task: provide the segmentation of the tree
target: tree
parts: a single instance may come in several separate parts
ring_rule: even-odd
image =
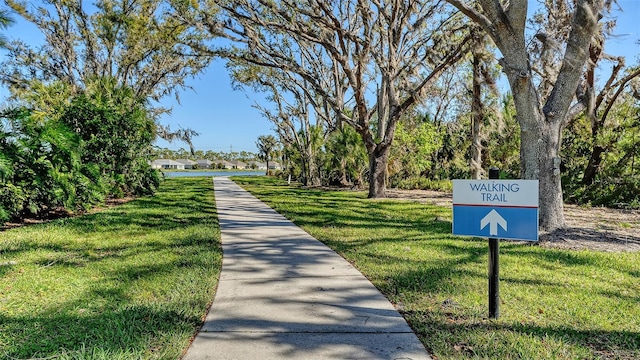
[[[612,56],[604,52],[604,45],[606,40],[611,34],[615,26],[615,21],[609,21],[601,26],[599,31],[592,42],[589,51],[589,60],[581,83],[577,91],[577,102],[570,110],[568,122],[572,122],[582,115],[586,116],[591,124],[591,151],[588,162],[585,167],[581,181],[585,185],[592,185],[600,169],[604,154],[617,143],[616,137],[610,137],[610,141],[602,141],[601,135],[609,125],[609,117],[615,112],[614,105],[623,103],[623,101],[618,101],[626,91],[633,92],[640,88],[640,65],[625,69],[626,58],[619,56]],[[603,62],[609,62],[613,64],[606,80],[598,92],[597,73],[604,68]],[[621,133],[624,128],[618,125],[610,125],[617,128],[613,131]]]
[[[432,155],[436,150],[442,146],[442,137],[435,125],[427,116],[421,116],[417,113],[413,122],[409,121],[405,121],[399,124],[397,129],[396,140],[392,147],[390,157],[390,177],[393,183],[398,183],[404,179],[414,179],[418,178],[428,170],[432,165]]]
[[[358,187],[364,184],[364,174],[368,167],[368,158],[366,150],[358,134],[353,127],[342,124],[329,135],[326,146],[328,159],[327,163],[330,167],[326,172],[329,178],[329,183],[337,183],[341,186],[347,186],[351,185]]]
[[[9,26],[13,24],[13,20],[8,13],[8,11],[4,9],[0,9],[0,29],[4,30],[8,28]],[[1,34],[0,35],[0,48],[6,48],[7,46],[7,40],[5,36]]]
[[[195,154],[195,149],[192,142],[193,138],[198,136],[201,134],[190,128],[185,129],[181,128],[177,130],[171,130],[170,126],[166,126],[157,126],[157,130],[156,134],[161,138],[169,142],[170,143],[176,140],[182,141],[189,146],[190,154],[194,156]],[[187,156],[183,156],[180,158],[187,158]]]
[[[3,81],[15,87],[21,87],[34,78],[44,81],[60,80],[79,90],[84,88],[86,81],[93,77],[113,77],[121,85],[131,87],[136,96],[157,100],[185,86],[185,79],[198,73],[209,64],[210,58],[204,54],[196,54],[188,43],[209,39],[207,33],[184,25],[178,9],[185,11],[178,3],[170,1],[142,0],[119,2],[104,0],[95,2],[96,10],[92,15],[86,12],[81,1],[50,0],[32,10],[28,9],[22,2],[6,0],[7,4],[25,20],[37,26],[45,34],[46,42],[42,48],[33,50],[29,45],[17,40],[9,44],[9,61],[5,62],[1,73]]]
[[[133,90],[124,86],[119,86],[115,78],[99,78],[88,83],[86,91],[73,99],[61,116],[61,120],[68,126],[82,139],[81,152],[82,162],[86,164],[98,164],[102,174],[109,183],[111,193],[120,196],[126,194],[145,194],[152,193],[158,185],[148,162],[151,152],[151,145],[155,137],[155,123],[147,111],[144,99],[136,97]]]
[[[555,73],[545,77],[546,81],[537,87],[534,80],[536,77],[532,69],[525,33],[527,18],[528,0],[513,0],[507,3],[496,0],[465,1],[461,0],[446,0],[483,28],[493,41],[503,56],[499,61],[508,80],[514,98],[521,135],[521,176],[526,179],[539,179],[540,226],[542,230],[551,231],[565,226],[561,181],[559,149],[562,130],[568,121],[568,113],[582,74],[584,65],[588,58],[588,49],[598,29],[597,24],[604,7],[603,0],[577,0],[574,7],[565,7],[573,14],[566,34],[555,38],[547,37],[547,52],[538,56],[550,56],[559,67],[553,69]],[[553,48],[551,42],[556,39],[560,40]],[[539,39],[551,34],[540,34]]]
[[[276,149],[278,144],[276,138],[272,135],[262,135],[258,137],[256,144],[259,151],[259,157],[265,161],[266,161],[266,168],[267,166],[266,175],[270,174],[269,173],[269,162],[271,159],[272,154]]]
[[[292,73],[273,68],[263,67],[244,61],[236,60],[228,63],[235,83],[249,85],[255,90],[269,93],[267,99],[275,106],[275,110],[259,104],[253,106],[261,111],[264,117],[274,124],[280,139],[285,145],[290,145],[291,149],[295,149],[299,156],[302,181],[304,185],[319,186],[321,181],[317,158],[317,151],[321,148],[330,132],[335,128],[335,116],[319,94],[315,92],[313,87],[308,86],[306,81]],[[309,48],[301,49],[299,57],[309,66],[319,58],[307,55]],[[321,64],[316,64],[315,69],[319,74],[325,71]],[[332,88],[331,84],[327,82],[324,88]],[[310,119],[315,114],[315,124]],[[331,74],[325,74],[329,78],[331,82]]]
[[[493,118],[499,121],[493,121],[494,128],[501,128],[500,123],[501,114],[500,110],[495,103],[499,92],[496,85],[495,75],[492,71],[491,66],[495,62],[488,40],[482,30],[478,29],[475,32],[474,45],[471,51],[471,115],[471,131],[470,162],[471,179],[481,179],[486,173],[483,152],[487,138],[487,132],[493,129],[485,129],[486,126],[490,124],[489,120]],[[488,88],[493,98],[489,96],[483,96],[483,88]]]
[[[594,134],[594,123],[592,117],[582,115],[569,122],[563,141],[562,152],[564,162],[563,175],[563,186],[566,200],[574,203],[613,207],[627,207],[636,208],[640,207],[640,171],[638,171],[637,160],[640,154],[640,105],[640,94],[634,95],[634,91],[623,91],[617,98],[614,106],[607,110],[606,120],[597,129],[597,134]],[[585,182],[586,169],[593,167],[594,150],[600,152],[598,166],[593,169],[595,173],[592,182]]]
[[[210,63],[211,57],[196,50],[198,44],[212,39],[208,32],[188,25],[189,15],[195,11],[188,2],[145,0],[135,0],[123,2],[108,0],[97,1],[91,14],[86,11],[82,0],[47,0],[30,9],[23,1],[6,0],[7,5],[25,20],[37,26],[44,35],[46,43],[38,49],[17,39],[7,44],[8,54],[6,60],[0,65],[0,81],[9,86],[15,98],[29,92],[33,81],[47,83],[57,80],[69,85],[73,96],[82,93],[90,80],[96,77],[115,79],[119,85],[131,88],[136,97],[157,101],[168,95],[178,96],[178,91],[187,88],[186,80],[202,71]],[[169,128],[157,127],[158,135],[170,141],[177,138],[189,144],[194,133],[188,130],[171,132]],[[150,114],[155,117],[168,109],[149,107]]]
[[[255,0],[239,0],[222,3],[222,19],[214,24],[221,27],[227,37],[235,42],[236,46],[217,50],[221,56],[253,63],[257,65],[279,69],[298,75],[323,98],[339,120],[354,127],[363,140],[369,157],[369,197],[385,197],[388,158],[396,127],[405,112],[423,100],[425,87],[443,71],[461,58],[467,46],[466,27],[458,22],[459,18],[443,13],[439,2],[418,1],[398,2],[366,2],[350,0],[321,1],[313,0],[303,2]],[[347,81],[346,93],[325,87],[323,81],[330,72],[337,72]],[[302,49],[312,49],[307,54],[317,54],[318,58],[313,64],[325,63],[326,72],[317,72],[314,67],[301,62],[297,56]]]

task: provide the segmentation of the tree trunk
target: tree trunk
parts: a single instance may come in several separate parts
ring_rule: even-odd
[[[302,182],[303,186],[308,186],[309,180],[307,173],[308,175],[308,169],[307,162],[304,156],[302,154],[304,153],[301,153],[301,172]]]
[[[482,166],[482,145],[480,137],[480,124],[475,114],[474,113],[472,120],[472,133],[471,154],[470,161],[471,179],[481,179],[484,172]]]
[[[548,231],[564,227],[565,223],[563,208],[563,198],[560,173],[560,159],[558,155],[560,139],[560,125],[544,121],[532,122],[521,126],[521,178],[526,179],[539,180],[539,217],[541,230]],[[539,112],[537,116],[543,116]]]
[[[556,229],[565,227],[564,208],[563,195],[561,183],[559,148],[561,140],[561,128],[560,124],[552,122],[543,122],[544,127],[539,148],[539,159],[538,163],[539,173],[539,208],[540,228],[544,231],[551,231]]]
[[[520,149],[521,171],[521,178],[526,179],[539,180],[539,211],[540,229],[544,231],[551,231],[565,226],[565,220],[563,210],[563,197],[561,185],[559,148],[561,133],[561,124],[557,121],[551,121],[545,118],[540,109],[536,106],[537,102],[529,100],[529,96],[535,95],[535,91],[523,94],[519,92],[514,92],[514,99],[521,102],[525,101],[527,104],[519,104],[517,117],[521,130],[521,145]]]
[[[349,179],[347,178],[346,163],[345,159],[344,158],[340,160],[340,179],[339,181],[341,186],[346,187],[350,185],[349,183]]]
[[[307,160],[309,168],[308,170],[309,178],[309,186],[316,186],[316,187],[321,185],[321,180],[318,167],[314,157],[313,154],[309,153],[307,154],[308,158]]]
[[[555,118],[547,118],[540,107],[537,92],[530,79],[529,72],[512,72],[506,71],[512,90],[517,111],[516,118],[520,126],[521,136],[520,157],[521,179],[539,180],[539,221],[540,229],[544,231],[551,231],[565,226],[565,220],[563,210],[563,197],[560,178],[560,159],[558,155],[561,135],[561,121]],[[520,58],[521,62],[511,68],[528,68],[528,62],[526,58]]]
[[[470,161],[471,179],[481,179],[484,172],[482,165],[482,153],[481,130],[483,119],[483,109],[481,95],[481,84],[480,63],[480,59],[474,56],[473,63],[472,97],[471,116],[471,152]]]
[[[382,146],[378,145],[374,151],[370,153],[369,158],[370,163],[369,170],[369,189],[368,198],[382,198],[386,197],[386,189],[387,169],[388,159],[390,148],[389,146]]]
[[[590,185],[594,182],[602,161],[602,155],[605,151],[604,147],[597,145],[595,145],[593,149],[588,163],[584,171],[583,177],[581,182],[586,185]]]

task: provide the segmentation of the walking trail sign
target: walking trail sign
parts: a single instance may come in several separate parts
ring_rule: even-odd
[[[453,235],[484,237],[493,237],[506,239],[538,241],[538,180],[453,180]]]

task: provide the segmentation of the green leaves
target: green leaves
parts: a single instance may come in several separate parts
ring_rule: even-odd
[[[143,101],[136,97],[130,88],[119,86],[113,78],[93,79],[85,94],[75,97],[60,119],[72,128],[83,141],[81,155],[83,164],[99,164],[102,173],[111,183],[110,192],[121,195],[152,191],[158,184],[148,189],[141,183],[148,183],[139,176],[140,172],[150,175],[150,167],[147,162],[155,132],[155,123],[148,113]]]
[[[432,164],[432,154],[436,152],[442,145],[442,134],[433,122],[427,121],[412,125],[399,122],[395,136],[395,141],[391,149],[390,162],[390,177],[407,178],[419,176],[430,168]]]
[[[34,24],[46,37],[46,45],[37,49],[16,41],[8,44],[9,55],[0,71],[0,76],[22,88],[34,79],[46,82],[57,80],[69,85],[76,92],[80,92],[94,76],[113,76],[121,86],[128,86],[138,95],[156,100],[185,87],[185,80],[201,71],[209,64],[211,57],[201,51],[212,36],[193,24],[196,11],[195,2],[175,1],[137,0],[124,2],[98,1],[89,13],[83,7],[82,2],[56,0],[37,4],[32,8],[26,8],[16,1],[8,1],[8,5],[25,20]]]
[[[35,103],[37,111],[25,107],[9,109],[0,114],[3,126],[0,132],[0,222],[26,216],[41,215],[46,212],[60,208],[73,212],[86,210],[110,196],[136,195],[153,193],[160,183],[160,178],[148,163],[151,145],[155,135],[155,123],[146,110],[145,103],[135,96],[131,89],[119,86],[113,78],[94,79],[83,94],[74,97],[67,101],[61,101],[62,97],[44,98]],[[36,100],[36,94],[53,94],[60,84],[55,83],[50,86],[37,86],[31,97]]]
[[[256,142],[256,145],[259,151],[259,155],[261,159],[263,159],[268,162],[271,160],[271,155],[276,149],[278,145],[276,138],[272,135],[261,135]]]

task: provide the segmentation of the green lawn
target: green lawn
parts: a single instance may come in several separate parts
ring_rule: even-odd
[[[103,359],[179,358],[201,321],[215,288],[222,258],[211,178],[166,179],[156,196],[139,199],[103,212],[0,232],[0,347],[0,358]]]
[[[365,193],[300,189],[277,180],[259,177],[234,178],[240,184],[335,250],[352,263],[376,285],[393,303],[398,304],[407,320],[430,352],[440,359],[475,358],[502,359],[640,359],[640,253],[606,253],[591,251],[570,251],[549,249],[518,242],[502,242],[500,251],[501,315],[498,320],[487,320],[487,262],[488,248],[486,240],[451,236],[451,209],[404,201],[368,200]]]

